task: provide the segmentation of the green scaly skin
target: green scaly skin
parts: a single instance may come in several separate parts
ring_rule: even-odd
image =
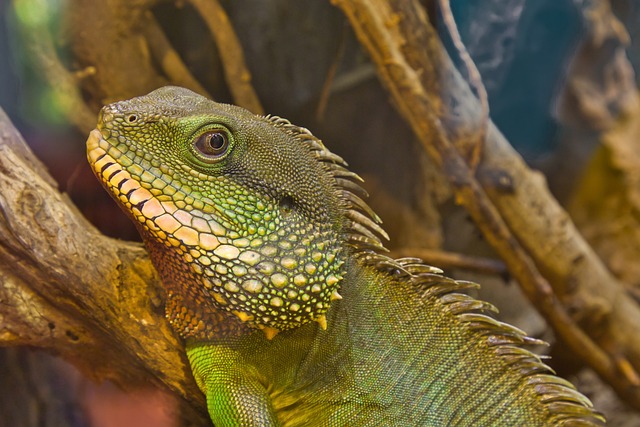
[[[385,236],[375,215],[365,203],[355,175],[307,131],[277,117],[259,117],[237,107],[215,103],[183,88],[165,87],[145,96],[103,107],[99,123],[87,141],[88,157],[98,178],[137,225],[167,289],[167,318],[186,341],[186,348],[195,379],[206,396],[211,420],[218,426],[326,426],[414,425],[419,426],[592,426],[605,424],[586,398],[565,381],[552,375],[548,367],[520,345],[534,341],[517,329],[486,316],[494,307],[458,292],[476,285],[443,277],[438,270],[411,258],[394,260],[385,256],[378,236]]]

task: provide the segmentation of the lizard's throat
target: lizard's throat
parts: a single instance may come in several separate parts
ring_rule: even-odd
[[[341,297],[337,291],[343,274],[340,250],[315,239],[296,239],[300,245],[291,251],[288,245],[269,240],[261,244],[240,248],[231,246],[220,251],[208,251],[197,257],[193,257],[195,249],[182,244],[169,252],[147,232],[143,232],[154,262],[162,277],[168,292],[167,315],[172,324],[184,337],[209,338],[225,335],[241,334],[253,329],[263,329],[269,338],[279,331],[295,328],[316,320],[322,327],[326,327],[325,315],[332,301]]]

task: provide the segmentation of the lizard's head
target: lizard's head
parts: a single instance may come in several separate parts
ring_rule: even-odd
[[[322,143],[307,131],[276,117],[260,117],[238,107],[216,103],[183,88],[164,87],[144,96],[108,105],[102,109],[97,129],[92,132],[87,142],[88,158],[96,175],[137,225],[168,290],[167,314],[174,325],[184,336],[203,336],[255,327],[262,329],[270,336],[281,330],[293,328],[314,320],[325,326],[325,314],[332,300],[340,298],[337,291],[343,276],[343,244],[351,238],[375,245],[377,241],[368,229],[377,226],[367,217],[373,214],[355,193],[359,187],[350,181],[355,175],[343,168],[343,160],[327,151]],[[216,322],[239,321],[240,327],[209,325]]]

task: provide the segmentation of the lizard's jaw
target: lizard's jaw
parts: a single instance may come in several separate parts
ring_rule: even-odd
[[[87,156],[94,173],[111,195],[120,203],[124,206],[129,213],[133,213],[133,207],[142,205],[152,197],[151,193],[142,187],[140,183],[132,177],[130,173],[116,160],[122,158],[122,153],[106,141],[98,129],[94,129],[90,134],[87,143]]]
[[[125,209],[129,214],[133,214],[134,207],[139,211],[143,208],[145,203],[152,198],[152,194],[139,183],[124,167],[119,161],[122,161],[122,153],[104,139],[101,133],[98,129],[94,129],[90,134],[87,143],[87,156],[94,173],[108,191]],[[133,217],[139,221],[144,219]]]
[[[119,150],[106,140],[98,129],[93,129],[87,141],[87,156],[94,173],[103,185],[133,219],[142,226],[143,230],[152,234],[154,238],[164,242],[166,246],[173,246],[177,247],[181,245],[194,246],[206,251],[217,250],[221,245],[217,234],[223,234],[224,230],[219,224],[196,217],[185,210],[181,210],[172,200],[161,201],[159,197],[159,190],[153,188],[152,184],[144,182],[141,176],[134,176],[127,166],[132,166],[133,172],[140,170],[140,174],[144,173],[140,167],[135,165]]]

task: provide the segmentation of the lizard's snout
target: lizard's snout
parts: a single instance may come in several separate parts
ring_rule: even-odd
[[[105,106],[100,110],[99,114],[98,119],[98,124],[101,125],[113,121],[114,117],[113,104]]]
[[[120,123],[124,123],[132,125],[140,122],[140,114],[127,107],[126,102],[117,102],[104,106],[99,113],[99,125],[106,125],[117,122]]]

